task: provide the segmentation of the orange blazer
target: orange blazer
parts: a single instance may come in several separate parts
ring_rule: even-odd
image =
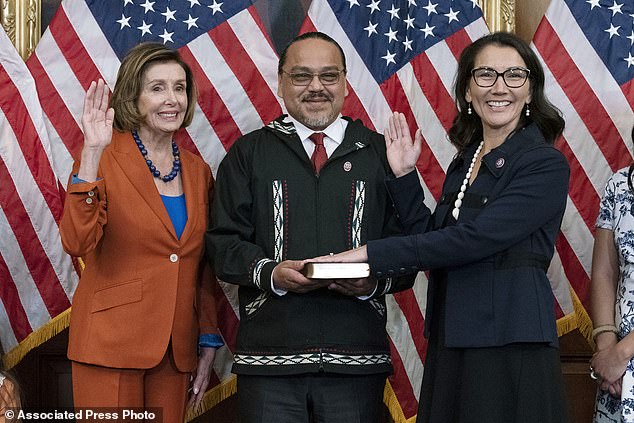
[[[176,236],[172,223],[155,185],[151,174],[130,133],[115,133],[111,143],[105,150],[100,161],[97,181],[69,184],[60,226],[61,238],[65,251],[74,256],[84,257],[85,267],[73,298],[68,356],[71,360],[115,368],[152,368],[161,361],[171,340],[175,363],[180,371],[194,371],[197,361],[197,342],[199,334],[217,334],[216,310],[211,288],[216,277],[209,271],[202,272],[204,252],[203,236],[207,226],[209,200],[214,183],[209,167],[203,160],[188,151],[180,150],[181,172],[188,219],[180,240]],[[79,163],[75,163],[72,174],[77,174]]]

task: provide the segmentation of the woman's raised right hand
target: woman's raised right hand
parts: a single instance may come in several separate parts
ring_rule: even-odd
[[[422,150],[422,135],[419,128],[416,132],[413,140],[406,120],[404,114],[398,112],[394,112],[389,118],[387,127],[384,134],[386,145],[387,158],[392,171],[396,177],[402,176],[414,170],[417,162]]]
[[[85,99],[81,121],[84,134],[84,149],[103,150],[111,141],[113,129],[114,112],[114,108],[108,108],[108,102],[109,90],[104,81],[100,79],[96,83],[93,81],[88,88]]]

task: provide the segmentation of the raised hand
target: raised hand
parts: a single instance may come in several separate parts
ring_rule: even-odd
[[[97,83],[92,82],[87,91],[84,103],[81,121],[84,134],[84,148],[91,148],[102,149],[110,143],[112,136],[112,129],[114,117],[114,109],[108,107],[108,100],[109,90],[102,79],[99,79]]]
[[[103,80],[99,79],[95,84],[94,80],[89,87],[86,94],[81,121],[84,134],[84,144],[81,155],[81,161],[77,176],[84,181],[93,182],[97,177],[99,161],[104,149],[111,141],[113,131],[114,109],[108,107],[108,97],[109,91]]]
[[[387,127],[384,134],[386,145],[388,161],[393,172],[396,177],[400,177],[414,170],[422,149],[422,135],[420,129],[416,131],[414,139],[412,139],[404,114],[395,111],[389,118]]]

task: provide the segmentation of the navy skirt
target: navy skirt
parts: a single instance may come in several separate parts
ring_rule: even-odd
[[[445,283],[441,280],[434,298],[434,310],[419,404],[417,423],[567,423],[569,418],[561,371],[559,350],[544,343],[518,343],[498,347],[476,348],[446,348],[444,343]]]

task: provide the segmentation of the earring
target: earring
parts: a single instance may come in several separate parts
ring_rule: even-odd
[[[470,115],[472,114],[471,103],[468,103],[467,114]]]
[[[529,105],[527,102],[526,107],[525,116],[528,117],[530,116],[530,112]]]

